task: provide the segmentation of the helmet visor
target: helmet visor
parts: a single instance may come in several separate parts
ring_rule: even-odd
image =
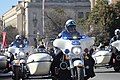
[[[76,26],[75,25],[71,25],[67,27],[67,30],[70,32],[75,32],[76,30]]]
[[[118,30],[117,32],[116,30],[115,35],[120,35],[120,32]]]

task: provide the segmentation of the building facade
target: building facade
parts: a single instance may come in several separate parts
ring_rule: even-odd
[[[20,34],[25,35],[27,37],[28,37],[29,40],[32,46],[35,43],[33,43],[35,39],[37,36],[38,35],[43,35],[43,29],[44,31],[43,22],[43,3],[42,1],[44,0],[22,0],[24,1],[19,1],[17,5],[12,7],[11,9],[4,14],[3,15],[2,19],[4,23],[4,27],[5,25],[6,27],[10,25],[12,25],[12,26],[17,28],[18,29]],[[90,11],[90,1],[88,0],[45,0],[44,6],[45,10],[53,8],[62,8],[69,13],[72,13],[71,18],[74,18],[76,21],[78,17],[86,18],[86,16]]]

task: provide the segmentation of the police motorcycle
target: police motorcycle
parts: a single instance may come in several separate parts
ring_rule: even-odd
[[[95,67],[103,67],[103,66],[107,68],[109,68],[113,67],[116,72],[120,71],[120,40],[118,40],[113,42],[109,45],[111,46],[107,46],[109,47],[103,50],[101,50],[95,51],[93,55],[92,56],[95,61]]]
[[[25,61],[25,59],[21,61],[20,62],[18,65],[17,64],[13,71],[14,75],[13,76],[13,80],[19,80],[23,79],[21,80],[28,79],[45,79],[52,78],[51,73],[50,75],[51,71],[50,69],[53,58],[52,57],[46,50],[45,48],[41,47],[37,48],[35,48],[33,52],[35,53],[29,55]]]
[[[112,53],[111,58],[109,64],[113,67],[116,72],[119,72],[120,70],[120,40],[117,40],[115,41],[110,44],[111,46],[111,51]]]
[[[12,78],[16,80],[18,80],[19,77],[15,74],[19,72],[15,71],[18,70],[19,66],[22,66],[23,67],[29,54],[32,52],[32,47],[28,45],[30,44],[21,43],[20,41],[16,42],[15,43],[16,40],[12,42],[8,48],[8,49],[4,54],[8,57],[10,58],[9,62],[11,70],[13,73],[12,74]]]
[[[96,46],[96,50],[93,52],[92,56],[95,61],[95,68],[100,67],[104,67],[109,68],[109,64],[108,64],[110,60],[112,52],[111,53],[111,48],[109,46],[106,48],[101,48],[102,44],[101,46],[101,42],[100,44],[97,48]]]
[[[19,80],[19,76],[17,76],[21,74],[19,74],[19,70],[20,68],[23,73],[25,71],[23,70],[22,70],[26,62],[28,55],[29,57],[30,52],[26,51],[22,44],[20,45],[18,46],[20,47],[14,47],[15,50],[13,54],[14,58],[14,60],[12,62],[12,72],[13,70],[12,79],[15,80]],[[11,49],[12,51],[13,47],[12,46],[12,50],[11,48],[8,49]],[[20,75],[23,76],[23,74]]]
[[[13,59],[13,54],[12,56],[9,52],[8,54],[8,49],[7,48],[3,51],[1,51],[0,56],[0,72],[4,73],[2,74],[10,72],[11,70],[11,63]]]
[[[80,36],[65,37],[57,39],[56,38],[53,42],[53,45],[56,49],[56,55],[58,50],[59,53],[57,57],[55,62],[57,62],[54,65],[54,72],[53,70],[56,79],[54,79],[57,80],[57,79],[60,80],[84,80],[85,72],[84,61],[83,57],[84,49],[86,48],[90,49],[90,48],[94,43],[94,38],[91,38],[87,36],[83,35],[82,36],[78,37]],[[58,65],[55,65],[56,64]]]

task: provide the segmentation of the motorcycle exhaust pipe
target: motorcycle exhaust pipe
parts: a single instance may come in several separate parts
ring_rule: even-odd
[[[66,62],[61,62],[60,65],[60,69],[64,70],[67,69],[68,65]]]

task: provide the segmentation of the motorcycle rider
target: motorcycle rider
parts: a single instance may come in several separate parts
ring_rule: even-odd
[[[58,39],[59,38],[69,37],[67,38],[75,36],[80,36],[80,33],[76,31],[76,22],[74,20],[70,19],[66,21],[68,22],[65,23],[65,30],[64,30],[58,35]]]
[[[23,43],[24,47],[28,47],[29,43],[28,39],[24,36],[22,36],[22,45]]]
[[[120,40],[120,29],[116,29],[114,33],[115,33],[115,36],[110,40],[110,44],[111,43],[117,40]]]
[[[70,70],[67,70],[67,69],[63,71],[62,71],[60,74],[58,70],[55,70],[55,68],[59,66],[61,62],[61,60],[60,60],[62,56],[63,55],[64,55],[62,51],[57,48],[55,48],[54,53],[55,53],[52,65],[51,69],[52,71],[52,75],[54,75],[60,79],[57,80],[71,80],[71,77]],[[76,22],[74,20],[70,19],[66,21],[65,26],[65,30],[62,31],[58,36],[58,38],[64,38],[62,39],[72,38],[74,36],[80,36],[80,33],[76,31]],[[62,76],[62,79],[58,77],[61,76]],[[60,75],[57,75],[58,74]]]
[[[25,37],[20,35],[16,35],[15,40],[9,45],[11,46],[15,46],[19,48],[21,44],[23,48],[24,47],[26,46],[26,48],[29,44],[29,40],[28,42],[27,38],[25,38]]]
[[[42,40],[39,45],[37,47],[38,52],[46,52],[46,47],[45,49],[44,42]]]
[[[14,46],[19,47],[19,46],[21,43],[21,36],[20,35],[16,35],[15,39],[10,45],[10,46]]]
[[[118,40],[120,40],[120,29],[116,29],[114,33],[115,33],[115,36],[110,40],[110,44],[115,41]],[[110,67],[114,66],[113,65],[114,62],[115,64],[115,54],[114,54],[116,50],[114,50],[116,49],[112,47],[112,53],[111,58],[109,62]]]

